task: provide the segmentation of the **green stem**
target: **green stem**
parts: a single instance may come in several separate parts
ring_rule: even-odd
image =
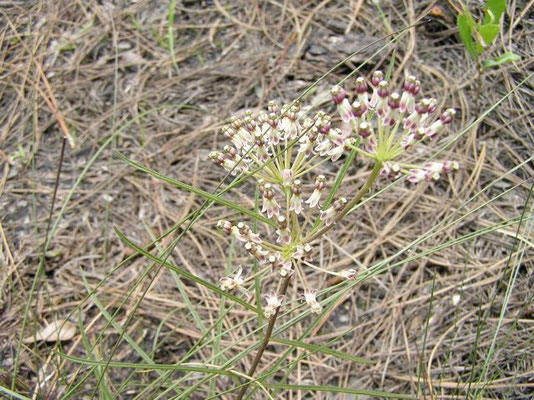
[[[318,231],[303,239],[302,244],[310,242],[321,236],[328,231],[334,227],[335,223],[341,219],[355,206],[368,191],[371,187],[377,178],[382,167],[382,162],[377,160],[372,171],[370,176],[365,184],[351,201],[347,203],[343,210],[336,216],[334,222],[329,225],[324,227]]]

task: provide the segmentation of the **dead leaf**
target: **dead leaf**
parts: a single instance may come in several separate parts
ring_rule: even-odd
[[[66,341],[71,339],[75,336],[76,332],[76,326],[71,322],[67,320],[57,320],[42,329],[34,335],[32,335],[24,339],[23,342],[25,344],[33,343],[35,341],[39,341],[54,342],[59,340],[62,341]]]

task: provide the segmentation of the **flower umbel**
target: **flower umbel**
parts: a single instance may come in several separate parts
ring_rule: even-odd
[[[421,165],[401,162],[400,157],[423,142],[436,140],[451,122],[456,111],[448,109],[439,115],[436,98],[419,98],[421,84],[414,76],[408,75],[398,93],[381,71],[374,71],[369,82],[363,77],[356,77],[353,94],[335,85],[330,92],[341,120],[341,129],[335,127],[331,116],[320,110],[311,119],[302,112],[298,103],[280,105],[273,101],[269,101],[267,110],[256,113],[247,110],[242,118],[232,117],[222,131],[231,143],[224,146],[223,152],[213,151],[209,156],[214,162],[233,174],[252,172],[252,176],[257,182],[261,199],[261,213],[273,221],[275,235],[274,239],[255,232],[244,222],[219,221],[217,225],[224,234],[233,236],[244,245],[245,250],[261,265],[267,265],[281,277],[289,277],[304,262],[313,262],[313,254],[310,242],[332,227],[367,191],[376,177],[372,176],[356,199],[348,200],[343,196],[318,210],[322,194],[327,188],[327,180],[324,174],[313,175],[313,170],[326,161],[335,162],[350,150],[373,159],[378,176],[388,179],[395,179],[405,174],[411,183],[438,181],[442,175],[451,173],[459,168],[459,163],[450,160],[426,162]],[[334,273],[347,280],[355,279],[357,271],[350,270]],[[227,277],[221,284],[230,291],[237,282]]]
[[[335,271],[314,265],[315,240],[319,239],[360,202],[378,178],[393,179],[405,175],[410,183],[426,182],[431,183],[459,169],[459,163],[450,160],[426,162],[422,164],[406,163],[401,157],[423,143],[438,140],[452,121],[456,111],[450,108],[439,114],[435,98],[419,98],[421,83],[413,76],[409,74],[398,93],[381,71],[375,71],[368,82],[363,76],[355,79],[354,94],[339,86],[334,86],[330,92],[334,104],[340,118],[336,120],[321,110],[309,118],[297,103],[280,105],[270,100],[267,110],[256,113],[247,110],[242,117],[232,117],[221,132],[231,142],[220,151],[212,151],[208,157],[232,175],[247,174],[257,183],[260,202],[259,207],[262,216],[256,219],[266,221],[266,229],[251,227],[243,221],[220,220],[216,225],[226,237],[237,240],[256,266],[255,275],[260,278],[259,285],[271,290],[275,285],[279,288],[265,296],[264,315],[270,319],[258,356],[264,351],[289,284],[296,281],[306,285],[308,269],[318,270],[348,281],[356,281],[359,273],[354,269]],[[331,169],[320,167],[326,163],[336,163],[348,153],[369,158],[374,167],[357,193],[349,193],[337,180],[334,186],[325,176],[333,177]],[[240,266],[235,276],[221,278],[220,285],[224,291],[238,290],[247,294]],[[307,289],[302,297],[315,315],[323,310],[317,299],[317,289]],[[267,275],[279,278],[278,282],[264,279]],[[253,377],[256,361],[248,375]],[[243,388],[237,398],[243,398]],[[329,194],[327,188],[333,186]]]

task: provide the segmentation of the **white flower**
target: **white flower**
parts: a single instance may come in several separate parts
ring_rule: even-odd
[[[288,224],[285,217],[283,216],[278,216],[277,220],[278,224],[278,228],[276,232],[278,236],[277,241],[277,243],[281,243],[288,244],[291,242],[291,232],[290,232]]]
[[[265,250],[263,250],[261,246],[256,244],[254,244],[251,242],[246,242],[244,247],[249,253],[250,254],[256,258],[260,264],[265,264],[268,260],[269,252]]]
[[[306,201],[307,204],[309,204],[310,208],[316,207],[320,199],[321,195],[321,191],[317,189],[315,189],[310,197]]]
[[[408,180],[413,183],[417,183],[423,181],[429,182],[438,180],[440,176],[438,172],[435,172],[427,171],[423,169],[411,169],[410,171],[410,175],[408,176]]]
[[[293,182],[293,178],[294,174],[293,170],[289,169],[285,169],[281,171],[281,174],[283,182],[283,186],[290,186]]]
[[[341,277],[347,280],[355,280],[357,276],[357,271],[354,269],[347,269],[349,270],[342,271],[340,274]]]
[[[326,226],[331,225],[334,221],[336,216],[344,207],[347,202],[348,201],[344,198],[340,198],[340,199],[336,201],[333,205],[328,208],[327,210],[321,211],[321,215],[320,219],[324,222]]]
[[[274,197],[275,195],[274,191],[270,183],[266,183],[263,187],[263,206],[261,211],[267,214],[268,218],[272,218],[273,214],[274,215],[278,216],[281,208]]]
[[[413,134],[408,134],[402,138],[400,145],[406,150],[416,143],[415,135]]]
[[[322,307],[318,302],[316,299],[316,295],[317,291],[316,290],[306,289],[304,292],[303,297],[306,302],[311,309],[312,312],[318,314],[322,311]]]
[[[337,104],[337,110],[341,117],[344,123],[345,122],[349,122],[354,116],[352,112],[352,107],[348,99],[346,98],[344,99],[343,99],[341,103]]]
[[[248,225],[240,221],[238,224],[231,227],[230,231],[233,236],[240,241],[244,242],[248,242],[261,243],[261,240],[259,234],[253,232]]]
[[[294,212],[299,215],[302,211],[302,201],[301,194],[293,194],[290,200],[290,206],[289,210]]]
[[[311,256],[312,250],[312,246],[308,243],[307,243],[303,245],[299,245],[296,247],[296,251],[292,254],[292,258],[297,259],[306,260],[304,261],[309,261],[313,258]]]
[[[241,275],[242,275],[242,266],[239,266],[239,267],[236,274],[233,278],[229,277],[224,277],[220,279],[220,286],[223,291],[228,291],[233,290],[237,288],[241,288],[244,283],[244,280]]]
[[[292,263],[291,261],[287,261],[283,262],[280,268],[279,273],[280,276],[285,278],[290,276],[293,274]]]
[[[292,195],[290,199],[290,205],[289,210],[294,212],[299,215],[302,211],[302,198],[301,193],[302,189],[302,185],[301,181],[299,179],[295,180],[291,186],[291,189]]]
[[[321,193],[325,186],[325,183],[326,179],[324,175],[318,175],[315,181],[315,187],[314,191],[310,197],[305,203],[309,204],[310,208],[312,208],[316,207],[320,199]]]
[[[264,309],[264,315],[268,318],[269,318],[275,314],[277,309],[281,306],[284,299],[284,297],[276,294],[277,293],[271,292],[269,294],[264,296],[267,303],[266,307]]]

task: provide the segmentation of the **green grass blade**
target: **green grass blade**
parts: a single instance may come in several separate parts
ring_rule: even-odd
[[[23,395],[17,393],[5,387],[0,385],[0,393],[3,393],[15,399],[24,400],[31,400],[30,398]]]
[[[294,390],[306,391],[325,392],[336,393],[351,394],[365,396],[369,396],[381,398],[402,399],[416,399],[414,396],[401,394],[397,394],[373,390],[355,389],[324,385],[302,385],[280,384],[264,384],[264,386],[271,389]]]
[[[258,220],[276,228],[276,223],[265,217],[253,211],[246,208],[207,192],[177,180],[170,178],[140,164],[128,158],[119,152],[114,153],[122,160],[131,166],[162,181],[173,185],[183,190],[194,193],[209,201],[225,206],[242,214],[250,216],[255,220]]]
[[[311,352],[318,352],[336,357],[342,359],[354,362],[360,364],[374,364],[374,361],[368,359],[347,354],[334,350],[328,348],[323,346],[305,343],[301,341],[294,340],[290,340],[279,338],[274,337],[269,341],[273,342],[287,345],[292,346],[295,348],[301,348],[307,350]]]
[[[147,371],[153,370],[156,371],[170,371],[168,370],[176,371],[197,372],[209,374],[222,375],[234,375],[231,371],[217,369],[190,365],[167,364],[124,362],[101,360],[93,360],[65,354],[57,352],[59,356],[69,361],[85,365],[96,366],[105,366],[107,365],[114,368],[122,368],[141,369]]]
[[[239,298],[229,293],[224,291],[217,286],[198,277],[168,262],[163,260],[141,248],[131,241],[115,227],[115,231],[121,241],[129,247],[151,260],[164,266],[184,277],[185,277],[205,287],[210,290],[239,304],[251,311],[258,313],[258,309]]]
[[[87,336],[83,322],[81,310],[78,314],[78,325],[81,336],[83,346],[87,355],[90,359],[95,359],[95,355],[93,354],[93,350],[96,346],[91,345],[89,338]],[[91,370],[95,373],[96,381],[103,382],[99,385],[100,393],[100,397],[107,400],[113,398],[110,390],[107,385],[104,375],[104,370],[99,366]]]

